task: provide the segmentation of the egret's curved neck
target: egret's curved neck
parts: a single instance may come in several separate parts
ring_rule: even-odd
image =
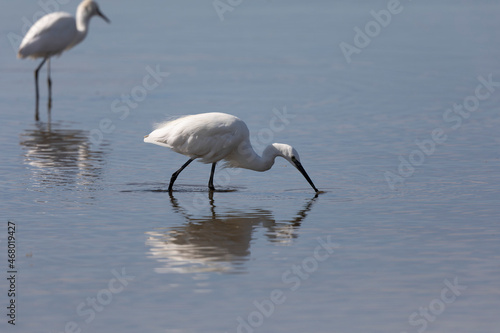
[[[229,165],[235,167],[244,168],[256,171],[266,171],[270,169],[274,164],[275,158],[281,155],[280,151],[271,144],[265,148],[261,157],[256,153],[250,143],[251,142],[244,142],[239,146],[237,156],[231,156],[229,163]]]
[[[76,23],[76,27],[78,31],[81,38],[80,40],[84,38],[86,35],[88,31],[89,22],[91,17],[85,10],[85,8],[81,7],[80,6],[77,10],[76,17],[75,16]]]
[[[84,9],[79,7],[77,11],[75,20],[76,28],[76,34],[71,44],[72,45],[69,45],[67,49],[71,48],[80,43],[86,36],[87,35],[90,18],[90,16],[86,13]]]

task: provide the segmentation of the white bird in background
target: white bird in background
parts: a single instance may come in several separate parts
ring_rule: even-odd
[[[19,48],[18,53],[18,58],[44,58],[35,71],[36,104],[35,119],[39,121],[38,108],[39,100],[38,77],[38,73],[44,63],[48,60],[48,86],[49,94],[48,103],[49,113],[51,106],[51,89],[50,66],[50,56],[58,55],[80,43],[86,36],[88,32],[89,22],[91,17],[97,15],[109,23],[109,19],[100,11],[98,5],[91,0],[84,0],[79,5],[76,12],[76,19],[68,13],[62,12],[56,12],[48,14],[39,19],[29,30],[23,39]]]
[[[247,125],[241,120],[235,116],[223,113],[204,113],[195,115],[188,115],[162,124],[155,130],[144,137],[144,142],[151,143],[167,147],[178,153],[185,155],[190,158],[182,167],[172,174],[168,190],[170,193],[176,179],[182,170],[188,166],[192,161],[198,158],[204,163],[212,163],[210,178],[208,185],[210,190],[214,190],[213,180],[216,163],[221,160],[225,160],[227,167],[244,168],[260,172],[269,170],[273,166],[276,156],[283,157],[299,170],[315,191],[319,192],[301,164],[297,151],[291,146],[286,144],[274,143],[266,147],[260,157],[254,150],[249,139],[249,131]]]

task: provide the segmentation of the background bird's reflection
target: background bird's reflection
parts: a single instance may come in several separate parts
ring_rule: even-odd
[[[44,187],[73,185],[86,187],[95,185],[101,175],[104,162],[105,149],[106,145],[102,145],[98,147],[93,147],[88,138],[88,132],[80,129],[70,129],[59,123],[43,123],[37,122],[34,128],[28,129],[21,134],[20,144],[24,149],[24,162],[31,167],[32,181],[33,186],[44,186]]]
[[[307,201],[299,211],[286,222],[277,222],[269,210],[256,208],[245,211],[233,210],[219,211],[215,205],[212,197],[210,197],[211,212],[210,216],[194,217],[179,205],[175,197],[171,195],[171,201],[174,211],[182,215],[186,219],[185,223],[179,226],[152,231],[145,233],[149,236],[146,243],[150,248],[149,255],[162,264],[154,270],[159,273],[195,273],[212,271],[237,273],[245,270],[245,262],[249,260],[251,244],[256,230],[262,228],[267,239],[271,242],[279,244],[289,244],[297,235],[297,231],[306,216],[317,196]]]

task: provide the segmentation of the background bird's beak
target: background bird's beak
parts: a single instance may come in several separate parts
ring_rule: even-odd
[[[98,17],[99,16],[108,23],[110,23],[110,21],[98,8],[97,13]]]
[[[319,192],[319,190],[317,189],[308,175],[302,165],[298,160],[295,160],[293,161],[296,167],[301,173],[309,183],[315,191],[315,192]]]

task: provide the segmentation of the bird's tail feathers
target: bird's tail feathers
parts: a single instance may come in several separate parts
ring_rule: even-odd
[[[173,121],[177,120],[181,118],[186,117],[186,115],[169,115],[164,121],[155,123],[153,124],[153,128],[156,129],[163,127],[167,124]]]

